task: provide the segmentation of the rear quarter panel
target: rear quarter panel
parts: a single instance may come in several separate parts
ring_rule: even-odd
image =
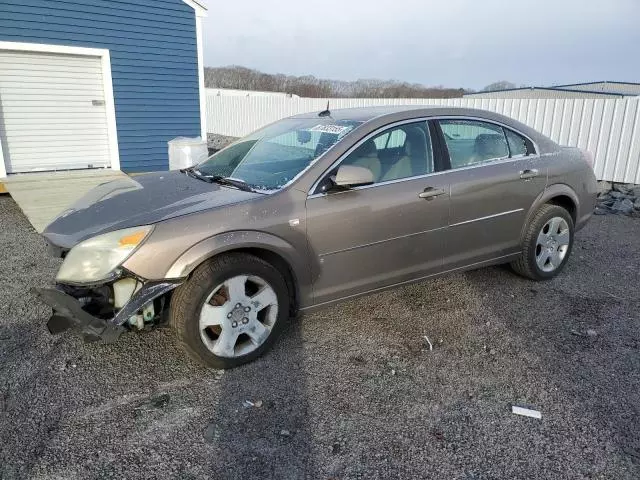
[[[592,168],[586,161],[582,153],[579,149],[571,147],[562,147],[557,151],[547,156],[548,174],[547,188],[545,192],[545,201],[552,196],[561,194],[569,188],[575,195],[576,211],[576,230],[582,228],[592,215],[596,204],[597,186],[596,178]]]

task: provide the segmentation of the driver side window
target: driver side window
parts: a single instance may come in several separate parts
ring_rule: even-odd
[[[426,122],[422,121],[392,127],[365,141],[342,161],[340,165],[354,165],[368,168],[373,173],[374,183],[379,183],[428,174],[434,172],[433,153],[429,131]]]

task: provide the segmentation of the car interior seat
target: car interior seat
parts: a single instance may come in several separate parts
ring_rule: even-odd
[[[474,152],[469,162],[470,163],[482,162],[490,159],[501,158],[508,155],[508,150],[504,136],[497,134],[479,134],[475,141],[474,148]]]
[[[419,127],[415,126],[404,130],[406,136],[403,155],[398,158],[383,175],[381,181],[387,181],[421,175],[425,174],[433,169],[428,165],[427,144],[425,131]]]
[[[373,140],[368,140],[357,148],[350,156],[349,160],[345,162],[347,164],[365,167],[372,171],[374,182],[379,182],[381,172],[381,163],[379,159],[376,146]]]

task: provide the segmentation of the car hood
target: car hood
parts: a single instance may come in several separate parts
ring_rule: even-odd
[[[86,239],[96,235],[120,229],[142,225],[148,225],[179,216],[247,201],[264,195],[257,193],[243,191],[233,188],[210,183],[190,177],[184,173],[177,171],[139,175],[133,178],[127,177],[102,184],[91,190],[70,207],[61,213],[43,232],[43,236],[52,244],[64,248],[69,248]]]

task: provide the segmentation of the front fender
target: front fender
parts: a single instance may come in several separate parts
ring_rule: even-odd
[[[299,252],[295,247],[278,236],[258,231],[233,231],[219,234],[201,241],[182,254],[171,266],[164,276],[165,279],[175,279],[184,278],[191,274],[201,263],[219,254],[240,249],[255,248],[269,251],[279,256],[286,261],[294,275],[294,281],[298,290],[299,299],[303,302],[311,296],[311,288],[310,269],[304,253]]]

